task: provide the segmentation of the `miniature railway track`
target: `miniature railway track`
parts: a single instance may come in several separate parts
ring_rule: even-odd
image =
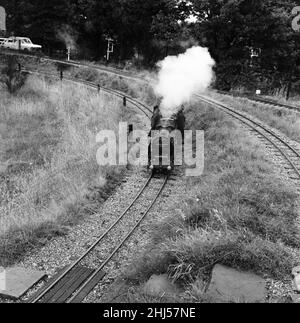
[[[147,82],[146,80],[141,77],[137,76],[133,76],[129,73],[125,71],[117,70],[101,66],[86,64],[74,61],[69,61],[57,59],[36,55],[29,54],[6,50],[2,49],[2,53],[10,55],[16,55],[25,57],[40,58],[40,59],[55,63],[60,63],[75,67],[88,68],[92,68],[106,73],[120,76],[123,78],[131,80]],[[277,101],[261,97],[254,95],[241,94],[232,92],[218,90],[217,93],[230,96],[246,98],[251,101],[257,102],[263,104],[296,111],[300,112],[300,107],[295,106],[277,102]]]
[[[283,158],[285,163],[284,165],[288,172],[290,178],[298,181],[298,186],[300,183],[300,152],[294,147],[292,143],[287,142],[287,140],[274,132],[274,131],[267,126],[261,122],[257,121],[242,113],[238,111],[212,99],[206,96],[202,95],[196,95],[197,98],[206,103],[225,112],[231,116],[238,120],[247,126],[260,136],[263,140],[267,142],[268,146],[273,148],[278,156]]]
[[[144,185],[130,204],[111,226],[106,230],[102,236],[98,238],[86,252],[74,262],[51,280],[39,291],[31,298],[26,302],[33,303],[43,302],[48,303],[78,303],[82,302],[95,286],[104,278],[105,274],[103,270],[134,233],[152,209],[168,182],[169,176],[162,178],[155,179],[151,173]],[[148,203],[142,215],[132,224],[132,228],[116,245],[112,252],[109,252],[107,256],[98,267],[94,269],[80,265],[94,253],[97,253],[96,249],[102,241],[108,237],[126,218],[135,205],[144,195],[148,195],[145,199]],[[152,113],[151,109],[141,102],[119,91],[101,87],[101,90],[105,92],[127,100],[130,103],[144,113],[148,117]],[[68,78],[64,78],[65,81],[82,84],[99,90],[99,86],[94,83],[82,80]],[[57,75],[36,71],[22,70],[26,73],[53,77],[57,77]],[[146,194],[147,189],[153,184],[155,187],[151,189],[155,192],[152,194],[150,188],[148,194]]]
[[[130,204],[118,218],[106,231],[101,237],[99,237],[87,251],[65,270],[56,277],[40,291],[27,302],[32,303],[36,303],[40,302],[51,303],[78,303],[82,302],[95,286],[102,280],[105,275],[106,274],[102,271],[124,245],[133,234],[149,213],[157,201],[168,181],[169,177],[160,178],[156,179],[151,175],[147,181]],[[116,244],[113,249],[106,257],[96,269],[82,267],[81,264],[94,253],[98,254],[96,249],[103,240],[108,237],[111,232],[123,221],[124,221],[134,206],[141,198],[148,202],[141,217],[136,217],[131,230],[121,238]]]
[[[269,143],[284,159],[288,164],[287,170],[292,172],[294,174],[289,173],[290,177],[294,179],[300,179],[300,153],[289,143],[283,138],[277,134],[272,131],[268,126],[261,122],[256,121],[249,117],[239,112],[220,103],[213,100],[213,99],[201,96],[196,96],[203,101],[208,100],[206,102],[224,110],[231,115],[248,126],[257,133]],[[248,99],[260,103],[283,108],[300,112],[300,108],[293,106],[284,104],[271,100],[266,99],[255,96],[244,96]],[[226,95],[237,96],[241,96],[236,94],[222,91],[218,91],[218,93]],[[122,73],[119,73],[119,71],[114,71],[113,74],[118,75],[123,77]],[[85,66],[78,63],[75,63],[79,66]],[[90,82],[83,82],[87,84]],[[147,109],[150,113],[152,112]],[[103,69],[99,67],[100,70]]]
[[[56,276],[30,299],[28,302],[33,303],[43,302],[48,303],[77,303],[82,302],[91,291],[103,278],[105,274],[102,270],[107,266],[136,230],[152,209],[167,183],[169,178],[159,179],[159,182],[153,181],[153,176],[151,175],[131,203],[115,222],[111,225],[101,237],[97,239],[87,251],[73,263]],[[300,181],[300,153],[289,143],[286,140],[275,133],[264,124],[253,119],[208,97],[201,95],[197,95],[197,99],[223,111],[244,124],[251,129],[257,134],[284,159],[284,165],[288,170],[290,178]],[[136,219],[132,229],[120,239],[98,267],[93,269],[82,265],[87,258],[93,254],[97,253],[97,247],[126,217],[133,207],[142,197],[146,192],[150,184],[156,185],[153,195],[149,189],[150,198],[147,197],[148,204],[145,208],[143,215]],[[152,112],[147,106],[121,92],[114,90],[101,87],[101,89],[107,93],[115,95],[120,98],[125,98],[132,104],[144,113],[148,117]],[[42,58],[53,62],[57,62],[79,67],[89,67],[113,74],[118,75],[122,77],[136,80],[141,78],[124,75],[122,72],[114,71],[100,67],[86,65],[75,62],[68,62],[61,60],[57,60]],[[262,103],[294,110],[300,110],[299,108],[282,104],[264,99],[258,98],[255,100]],[[99,86],[94,83],[82,80],[68,78],[64,77],[64,80],[71,82],[80,83],[99,90]],[[34,74],[40,74],[46,76],[57,77],[57,75],[35,71],[25,71]],[[232,95],[229,93],[223,93],[221,94]],[[254,98],[248,97],[250,100]]]
[[[266,125],[260,122],[255,121],[252,119],[233,109],[219,103],[210,98],[206,98],[198,95],[197,97],[203,101],[208,100],[206,102],[224,110],[228,113],[248,126],[266,140],[273,146],[288,163],[291,170],[296,174],[296,178],[300,180],[300,168],[299,161],[300,157],[299,153],[291,144],[286,142],[286,140],[273,132],[272,130],[268,129]],[[245,97],[253,101],[278,107],[285,108],[291,110],[300,111],[299,107],[284,104],[271,100],[254,96],[246,96]],[[76,62],[69,62],[62,60],[55,60],[46,58],[42,58],[50,61],[63,63],[80,67],[90,67],[98,69],[98,70],[107,71],[113,74],[126,78],[128,76],[120,71],[114,71],[100,67],[83,64]],[[217,91],[221,94],[235,96],[241,96],[236,94],[223,91]],[[108,89],[103,89],[109,92],[118,95],[122,95],[120,92]],[[80,81],[81,83],[95,87],[98,85],[85,81]],[[147,115],[144,110],[139,107],[140,102],[134,102],[133,104],[135,105]],[[137,80],[141,80],[141,78],[130,76],[129,78]],[[151,113],[150,108],[145,108]],[[72,82],[76,80],[68,79]],[[293,180],[295,178],[293,174],[292,176]]]
[[[278,102],[277,101],[261,97],[254,95],[246,95],[248,94],[243,95],[238,93],[234,93],[223,91],[217,91],[217,93],[230,96],[237,97],[245,98],[251,101],[259,103],[266,105],[282,108],[295,111],[300,112],[300,107],[295,106],[282,103]]]
[[[31,54],[17,51],[0,48],[0,54],[2,53],[7,55],[11,55],[32,58],[39,59],[53,63],[58,63],[74,67],[86,68],[90,68],[98,70],[106,73],[109,74],[121,76],[123,78],[130,80],[136,81],[136,80],[145,82],[147,81],[143,78],[138,76],[132,76],[129,72],[121,70],[117,70],[113,68],[102,66],[91,64],[87,64],[72,60],[69,61],[61,59],[57,59],[38,54],[36,55]]]

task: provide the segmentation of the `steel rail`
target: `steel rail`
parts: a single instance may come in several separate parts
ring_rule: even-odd
[[[34,58],[38,58],[54,63],[60,63],[65,64],[70,66],[86,68],[93,68],[102,72],[118,76],[127,79],[137,81],[143,81],[144,83],[148,83],[141,77],[131,76],[127,75],[124,71],[115,70],[100,66],[80,63],[80,62],[55,59],[42,56],[22,53],[9,51],[5,51],[4,52],[2,48],[3,54]],[[146,114],[138,105],[142,106],[148,111],[152,114],[152,111],[146,105],[139,101],[119,91],[106,88],[101,86],[104,91],[122,95],[122,96],[127,98],[129,102],[135,106],[145,114]],[[63,78],[69,81],[73,81],[79,83],[83,83],[85,82],[91,86],[98,87],[98,84],[87,81],[67,78]],[[56,75],[47,72],[33,71],[22,69],[26,72],[49,76],[56,77]],[[0,53],[1,55],[1,50]]]
[[[45,295],[50,291],[64,278],[97,247],[102,240],[116,227],[129,211],[148,186],[154,176],[151,174],[147,181],[135,198],[122,214],[104,233],[84,254],[73,263],[42,292],[29,302],[36,303],[42,300]],[[106,265],[122,247],[135,231],[145,218],[153,207],[164,188],[168,180],[168,176],[166,176],[161,188],[144,214],[132,229],[104,262],[89,278],[72,297],[68,302],[72,302],[80,293],[101,271]],[[121,98],[126,98],[129,102],[140,110],[149,118],[149,115],[141,107],[141,106],[151,114],[153,113],[150,108],[141,102],[131,97],[126,94],[116,90],[110,89],[100,86],[100,89],[104,90],[107,93],[113,94]],[[90,66],[74,62],[69,63],[64,61],[49,59],[41,57],[43,59],[54,62],[63,63],[70,65],[81,67],[91,67],[120,76],[121,77],[136,80],[140,78],[129,77],[123,74],[124,73],[115,72],[95,66]],[[89,86],[98,89],[99,85],[95,83],[84,80],[81,80],[64,77],[63,80]],[[22,72],[52,77],[56,77],[58,76],[51,73],[23,69]]]
[[[155,197],[146,211],[136,224],[124,238],[120,243],[101,265],[85,282],[72,296],[66,303],[71,303],[75,301],[76,299],[88,284],[96,277],[109,262],[115,255],[123,246],[125,243],[132,235],[143,221],[153,207],[163,190],[168,181],[169,177],[170,176],[166,176],[158,192]]]
[[[237,93],[233,93],[225,91],[217,90],[216,92],[220,94],[235,97],[244,98],[254,102],[257,102],[263,104],[271,105],[277,107],[284,108],[289,110],[293,110],[299,112],[300,112],[300,107],[295,106],[282,103],[266,98],[253,95],[241,94]]]
[[[84,254],[73,263],[56,279],[41,293],[30,302],[33,303],[37,303],[64,278],[85,258],[90,254],[109,233],[116,227],[129,211],[135,203],[143,193],[149,184],[153,177],[153,175],[151,174],[142,188],[131,203],[121,215],[104,233]],[[68,81],[82,84],[94,87],[94,88],[98,88],[98,85],[94,83],[82,80],[77,80],[65,78],[64,79]],[[150,110],[148,107],[142,103],[127,96],[126,96],[132,104],[136,106],[147,115],[143,109],[141,109],[139,105],[141,105],[146,108],[149,112]],[[101,87],[101,88],[109,93],[114,94],[120,97],[124,97],[123,93],[113,90]],[[42,73],[38,71],[34,71],[24,70],[24,72],[53,77],[54,75],[50,73]]]
[[[196,95],[196,97],[209,104],[220,108],[230,115],[242,122],[254,130],[258,133],[274,146],[284,157],[290,164],[295,171],[300,180],[300,171],[294,163],[286,153],[264,133],[256,128],[257,127],[261,128],[264,131],[268,133],[279,141],[291,151],[293,152],[296,157],[300,159],[300,153],[294,149],[291,145],[281,138],[275,133],[267,128],[263,125],[233,109],[218,102],[212,99],[205,97],[202,95]],[[249,124],[249,122],[252,123],[253,124]]]
[[[72,60],[70,61],[51,58],[43,56],[23,53],[10,51],[6,51],[2,49],[3,54],[23,56],[22,57],[38,58],[54,63],[58,63],[65,64],[69,66],[87,68],[92,68],[113,75],[117,75],[126,79],[137,81],[141,81],[147,83],[147,82],[144,78],[137,76],[132,76],[128,73],[124,71],[106,67],[102,66],[95,65],[82,63]],[[217,89],[217,93],[231,96],[236,97],[246,98],[252,101],[257,102],[264,104],[267,104],[300,112],[300,107],[295,106],[282,103],[271,100],[266,98],[258,97],[251,95],[234,93],[226,91],[218,90]]]
[[[107,93],[112,94],[120,98],[126,98],[128,102],[135,106],[137,108],[142,112],[149,118],[151,117],[140,107],[142,107],[147,110],[149,114],[153,114],[151,110],[147,105],[140,101],[131,97],[125,93],[116,90],[110,89],[106,87],[100,86],[100,90],[101,89]],[[81,84],[89,86],[95,89],[98,89],[98,84],[93,82],[72,78],[64,77],[64,81],[72,82],[77,84]],[[21,70],[25,73],[51,77],[54,78],[58,77],[58,76],[52,73],[37,71],[28,70],[28,69]]]
[[[88,68],[96,69],[97,70],[113,75],[117,75],[129,80],[137,81],[142,81],[146,83],[145,79],[141,77],[132,76],[130,73],[125,71],[107,67],[97,65],[81,63],[73,60],[69,61],[61,59],[57,59],[40,55],[27,54],[27,53],[10,50],[5,50],[7,49],[0,48],[0,54],[6,55],[17,56],[39,59],[53,63],[57,63],[75,67]]]
[[[119,223],[125,216],[139,198],[143,193],[149,184],[153,177],[152,174],[151,174],[144,186],[142,188],[131,203],[122,214],[104,233],[84,254],[73,263],[54,281],[39,295],[30,302],[32,303],[36,303],[39,301],[51,290],[69,273],[85,258],[95,249],[98,245]]]

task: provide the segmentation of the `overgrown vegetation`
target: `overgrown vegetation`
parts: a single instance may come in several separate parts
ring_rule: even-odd
[[[26,79],[26,75],[22,74],[21,71],[21,66],[15,56],[8,56],[7,59],[6,66],[2,68],[0,81],[2,81],[6,86],[10,94],[13,94],[17,92],[24,84]]]
[[[140,100],[152,106],[156,103],[156,97],[153,90],[152,85],[145,82],[141,82],[138,80],[131,79],[127,80],[121,76],[114,75],[110,75],[104,72],[98,71],[94,69],[88,68],[81,68],[79,69],[75,69],[71,72],[71,76],[81,80],[86,80],[102,86],[107,88],[117,90],[127,94],[132,97]]]
[[[299,217],[299,196],[294,188],[281,178],[265,156],[258,142],[247,135],[243,129],[224,115],[196,102],[187,112],[188,122],[191,128],[205,130],[205,165],[205,173],[200,178],[189,178],[186,183],[191,198],[179,202],[170,216],[159,220],[152,228],[152,239],[145,252],[133,261],[126,274],[127,281],[136,286],[129,288],[128,296],[124,301],[133,301],[147,298],[140,290],[139,284],[145,282],[153,274],[168,273],[169,277],[186,291],[180,297],[188,302],[205,302],[204,292],[213,266],[218,263],[238,269],[249,271],[274,279],[289,279],[291,270],[299,259],[300,236],[297,221]]]
[[[72,57],[105,61],[108,36],[113,38],[115,42],[114,52],[110,57],[114,63],[125,66],[129,61],[137,66],[152,67],[161,59],[168,55],[175,55],[196,44],[207,47],[216,61],[216,84],[219,89],[229,90],[241,86],[248,90],[262,88],[265,93],[273,94],[279,92],[283,93],[288,97],[294,93],[299,93],[299,43],[300,33],[293,30],[292,23],[294,17],[291,10],[298,5],[296,0],[265,1],[247,0],[159,0],[151,1],[129,0],[83,0],[75,2],[70,0],[52,0],[52,2],[36,0],[27,1],[19,0],[17,4],[10,0],[2,0],[2,5],[6,8],[9,19],[7,19],[8,33],[20,36],[26,31],[26,35],[43,46],[44,53],[66,57],[66,47],[72,47]]]
[[[63,71],[63,77],[66,77],[93,82],[107,88],[109,88],[121,91],[150,105],[151,106],[156,103],[156,97],[150,84],[153,77],[149,72],[145,70],[140,72],[137,75],[146,82],[141,82],[140,79],[135,80],[132,78],[127,79],[120,76],[105,72],[89,67],[74,67],[61,63],[55,63],[35,57],[26,57],[18,56],[18,61],[21,63],[22,67],[33,71],[37,69],[38,65],[38,71],[42,73],[49,73],[58,78],[60,78],[60,71]],[[0,63],[4,64],[6,60],[7,55],[0,53]]]
[[[103,129],[117,130],[120,118],[124,117],[120,100],[103,94],[99,96],[96,92],[79,86],[61,84],[55,82],[50,84],[41,79],[30,77],[23,88],[14,96],[10,95],[1,87],[0,108],[0,222],[0,265],[5,266],[17,261],[27,251],[31,248],[45,243],[54,236],[64,234],[68,231],[68,227],[82,220],[91,213],[95,213],[120,181],[125,171],[123,168],[103,168],[98,165],[96,159],[96,134]]]

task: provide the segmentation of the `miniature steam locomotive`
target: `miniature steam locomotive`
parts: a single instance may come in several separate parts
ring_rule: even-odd
[[[160,111],[159,106],[154,107],[154,111],[151,122],[151,131],[149,135],[150,139],[148,154],[149,158],[148,166],[151,171],[161,173],[168,172],[172,171],[175,167],[174,158],[175,151],[174,144],[174,138],[170,135],[173,131],[178,130],[182,133],[182,138],[184,137],[185,121],[185,117],[183,111],[183,107],[177,112],[171,116],[166,118],[161,115]]]

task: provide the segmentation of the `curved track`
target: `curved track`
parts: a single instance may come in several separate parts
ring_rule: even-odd
[[[286,139],[281,137],[270,129],[264,124],[255,120],[244,114],[238,111],[212,99],[206,96],[202,95],[196,95],[197,98],[204,102],[225,112],[241,122],[246,125],[253,130],[258,134],[281,155],[289,166],[288,169],[290,170],[289,174],[290,178],[300,180],[300,152],[289,143]]]
[[[219,103],[210,98],[204,98],[204,96],[199,96],[197,97],[208,103],[224,110],[229,113],[234,117],[244,123],[248,125],[253,130],[260,135],[279,152],[282,157],[288,162],[289,166],[296,175],[296,179],[300,178],[299,152],[290,144],[286,142],[286,139],[282,138],[276,134],[264,124],[262,122],[258,122],[252,119],[233,109]],[[275,101],[255,96],[244,96],[251,100],[265,104],[297,111],[300,111],[299,107],[279,103]],[[106,71],[115,75],[118,75],[125,78],[129,76],[123,73],[125,72],[115,70],[111,70],[106,68],[83,64],[76,62],[67,62],[63,60],[56,60],[44,58],[54,62],[58,62],[80,67],[90,67],[95,68],[99,70]],[[221,94],[235,96],[239,96],[239,95],[232,93],[221,91],[217,92]],[[130,76],[129,79],[141,80],[146,81],[138,77],[134,77]],[[91,82],[80,81],[85,84],[89,84]],[[91,86],[95,87],[97,85],[93,84]],[[117,94],[117,90],[113,92]],[[106,89],[108,91],[114,91]],[[140,105],[139,101],[137,104]],[[290,176],[293,178],[295,176]],[[150,113],[149,109],[147,109]]]
[[[86,252],[48,284],[28,301],[30,303],[36,303],[40,302],[53,303],[61,302],[68,303],[77,303],[82,302],[85,298],[98,283],[103,278],[102,271],[133,234],[152,209],[167,183],[169,178],[168,176],[157,180],[151,175],[133,200],[126,209],[110,227],[106,231],[102,236],[98,238]],[[70,290],[70,285],[66,281],[71,273],[83,263],[87,258],[92,256],[97,246],[113,232],[122,221],[126,221],[126,217],[134,206],[145,194],[148,205],[142,216],[136,219],[132,229],[128,232],[108,255],[98,268],[91,270],[90,274],[84,279],[75,291]],[[141,102],[119,91],[114,90],[102,87],[94,83],[82,80],[68,78],[64,78],[65,81],[86,85],[99,91],[100,90],[126,100],[141,111],[149,118],[152,113],[151,109]],[[53,77],[57,77],[57,75],[36,71],[22,70],[26,73]],[[154,188],[148,190],[150,185],[154,184]]]
[[[81,303],[90,292],[99,282],[98,276],[107,265],[124,245],[127,240],[129,239],[149,213],[159,197],[168,181],[168,175],[163,179],[153,180],[152,174],[145,184],[137,194],[135,198],[119,217],[106,231],[102,236],[98,238],[88,250],[48,285],[45,289],[29,300],[30,303],[45,302],[50,303],[54,302]],[[122,221],[126,220],[126,216],[128,215],[135,204],[144,195],[146,195],[146,199],[149,203],[141,217],[136,217],[135,224],[129,232],[120,239],[121,241],[117,242],[112,252],[109,252],[98,268],[96,268],[74,293],[70,293],[70,295],[66,294],[65,299],[61,299],[58,295],[62,295],[61,288],[53,293],[52,292],[55,288],[73,269],[81,264],[89,257],[91,257],[94,251],[97,255],[96,247],[106,238],[112,233]],[[154,186],[149,188],[150,184]],[[152,191],[153,189],[155,192],[153,195]],[[68,293],[68,289],[64,292]]]
[[[282,103],[278,102],[274,100],[269,99],[262,97],[254,95],[245,95],[223,91],[217,91],[217,93],[224,95],[226,95],[236,97],[245,98],[251,101],[266,105],[270,105],[270,106],[282,108],[295,111],[300,112],[300,107],[295,106]]]
[[[241,122],[251,129],[263,139],[276,153],[280,155],[284,162],[284,167],[288,169],[289,176],[299,182],[300,178],[300,152],[284,139],[264,124],[255,120],[248,116],[240,112],[228,107],[223,104],[203,95],[197,95],[197,98],[206,103],[225,112]],[[136,223],[131,231],[126,234],[121,241],[107,257],[102,263],[81,285],[76,291],[69,295],[64,302],[69,303],[74,303],[81,302],[89,292],[95,284],[94,279],[98,277],[102,270],[111,260],[141,223],[147,215],[155,203],[168,181],[168,177],[166,177],[155,190],[155,195],[150,198],[151,203],[146,209],[143,216],[136,220]],[[49,293],[77,266],[85,260],[95,249],[103,239],[108,236],[111,231],[124,219],[134,205],[141,197],[144,194],[152,180],[152,175],[133,201],[120,217],[92,246],[86,253],[76,261],[46,288],[30,301],[34,303],[44,301]],[[153,113],[150,109],[140,102],[132,98],[121,92],[104,88],[100,88],[109,93],[110,93],[122,98],[126,97],[129,103],[130,102],[146,115]],[[140,78],[125,75],[120,71],[105,70],[105,68],[86,65],[74,62],[70,62],[48,59],[54,62],[58,62],[80,67],[91,67],[126,78],[138,80]],[[281,104],[276,102],[270,101],[263,101],[259,98],[261,103],[268,104],[294,110],[299,110],[298,108]],[[98,88],[98,85],[90,82],[72,79],[64,78],[64,80],[84,84],[96,89]],[[42,74],[54,77],[54,75],[43,73],[30,71],[30,73]],[[232,95],[229,93],[223,93],[221,94]]]
[[[126,98],[127,102],[131,103],[132,105],[138,109],[149,118],[152,114],[152,112],[150,108],[145,104],[140,101],[129,96],[127,94],[120,91],[115,90],[104,87],[92,82],[73,78],[64,77],[63,80],[77,84],[82,84],[90,87],[96,90],[101,90],[109,94],[111,94],[122,99]],[[23,68],[22,72],[30,74],[45,76],[47,76],[53,78],[58,78],[58,75],[53,74],[44,72],[28,70]]]
[[[42,61],[46,61],[54,63],[58,63],[70,66],[84,68],[90,68],[98,70],[104,72],[108,74],[117,75],[121,76],[126,79],[135,81],[137,80],[141,81],[146,82],[144,78],[137,76],[132,76],[130,72],[119,70],[112,68],[104,66],[101,66],[93,64],[88,64],[71,60],[69,61],[61,59],[57,59],[49,57],[44,56],[39,54],[35,55],[17,51],[4,49],[0,47],[0,54],[2,53],[5,55],[12,55],[32,58],[39,59]]]
[[[147,83],[147,82],[144,78],[137,76],[133,76],[128,72],[125,71],[92,64],[87,64],[74,61],[69,61],[40,56],[41,55],[33,55],[17,52],[6,50],[2,50],[4,54],[13,55],[17,55],[25,57],[40,58],[40,59],[55,63],[60,63],[75,67],[88,68],[92,68],[109,74],[121,76],[123,78],[131,80],[138,80]],[[218,90],[217,92],[220,94],[227,95],[235,97],[239,97],[246,98],[252,101],[267,105],[275,106],[276,107],[283,108],[300,112],[300,107],[295,106],[282,103],[269,99],[254,95],[241,94],[232,92]]]

